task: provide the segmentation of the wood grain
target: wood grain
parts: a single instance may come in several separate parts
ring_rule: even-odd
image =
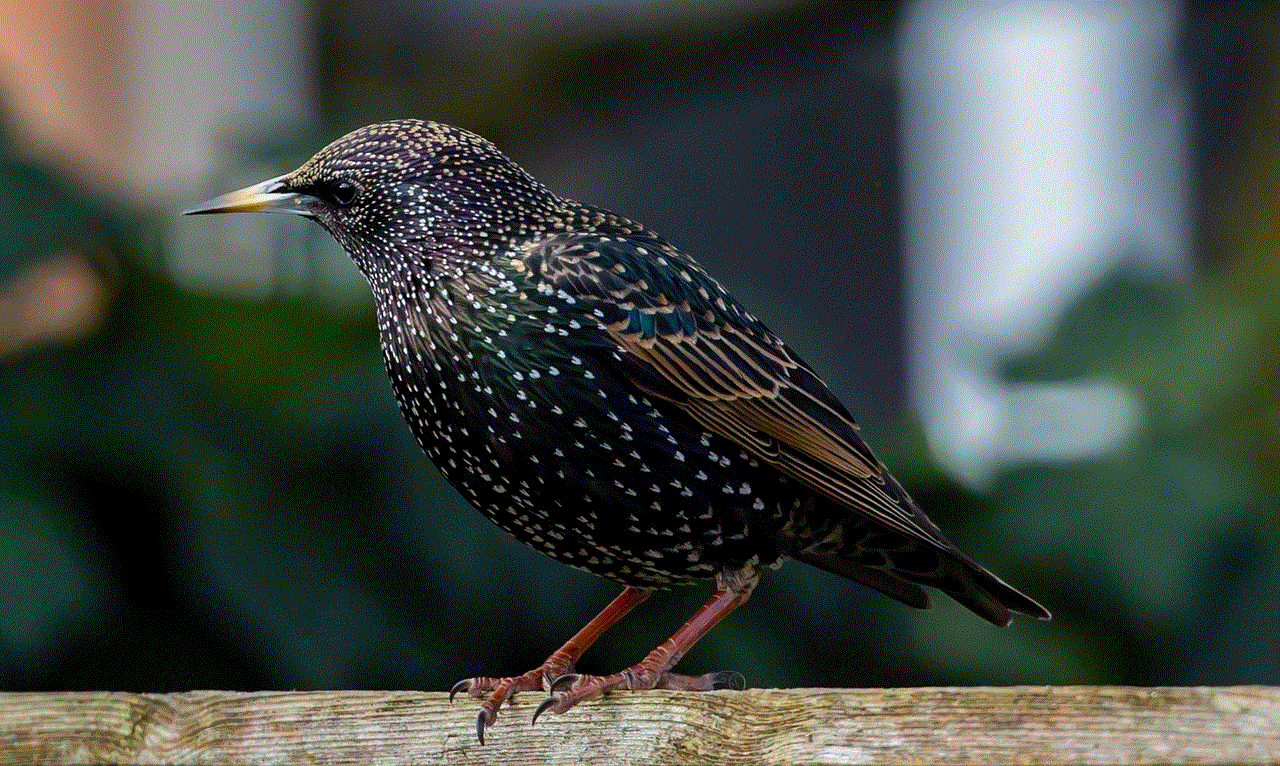
[[[170,763],[175,764],[606,764],[1083,764],[1280,764],[1280,687],[1089,687],[747,690],[700,693],[661,691],[621,693],[582,705],[563,716],[547,715],[531,728],[528,718],[541,697],[527,694],[505,710],[481,747],[474,737],[475,700],[465,699],[450,705],[442,692],[191,692],[168,694],[88,692],[0,694],[0,764]]]

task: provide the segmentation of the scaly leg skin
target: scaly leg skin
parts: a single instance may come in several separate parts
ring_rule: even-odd
[[[477,698],[488,695],[476,719],[476,731],[480,743],[484,745],[484,729],[495,722],[502,704],[521,691],[551,690],[556,679],[572,675],[577,660],[610,627],[650,596],[653,591],[641,588],[627,587],[582,629],[548,657],[542,665],[519,676],[501,678],[477,677],[458,682],[450,691],[450,701],[461,691]]]
[[[723,587],[677,631],[639,663],[618,673],[606,676],[588,676],[571,673],[563,675],[550,682],[548,690],[554,694],[540,704],[533,716],[534,721],[544,712],[550,710],[560,715],[580,702],[598,697],[608,692],[620,689],[637,690],[660,688],[705,691],[724,686],[742,688],[741,676],[735,673],[712,673],[700,676],[687,676],[668,672],[691,647],[722,619],[747,600],[750,590],[738,591]],[[559,688],[566,686],[568,691],[556,693]]]

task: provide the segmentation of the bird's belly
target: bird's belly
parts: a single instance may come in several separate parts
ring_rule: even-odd
[[[449,482],[489,519],[524,543],[564,563],[634,586],[662,586],[712,578],[718,570],[770,564],[780,560],[779,533],[804,491],[770,467],[760,465],[736,445],[707,432],[677,411],[657,407],[636,392],[591,389],[587,398],[515,396],[499,403],[486,396],[481,402],[454,387],[447,395],[451,401],[432,402],[433,418],[409,418],[422,447]]]

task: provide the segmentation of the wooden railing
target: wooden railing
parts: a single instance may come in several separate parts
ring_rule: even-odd
[[[484,747],[475,740],[476,701],[462,698],[451,705],[443,693],[397,692],[193,692],[162,694],[103,692],[0,693],[0,764],[196,763],[209,764],[608,764],[1191,764],[1280,764],[1280,687],[1060,687],[751,690],[702,693],[659,691],[617,693],[529,725],[530,714],[542,696],[522,694],[487,732]]]

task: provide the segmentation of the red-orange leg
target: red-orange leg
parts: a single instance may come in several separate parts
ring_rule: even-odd
[[[547,710],[564,713],[578,703],[618,689],[635,690],[665,688],[706,691],[721,686],[741,686],[740,676],[732,673],[712,673],[700,676],[686,676],[669,672],[691,647],[722,619],[747,600],[750,590],[742,592],[722,588],[667,640],[657,647],[642,661],[618,673],[607,676],[568,674],[552,680],[549,692],[568,684],[568,690],[550,697],[535,710],[534,719]]]
[[[550,692],[552,681],[572,673],[578,659],[613,625],[651,595],[653,591],[634,587],[627,587],[577,633],[554,652],[538,667],[518,676],[501,678],[477,677],[460,681],[450,691],[450,701],[457,693],[465,691],[474,698],[488,695],[477,718],[476,729],[479,742],[484,744],[484,729],[495,722],[501,705],[520,691],[546,690]]]

